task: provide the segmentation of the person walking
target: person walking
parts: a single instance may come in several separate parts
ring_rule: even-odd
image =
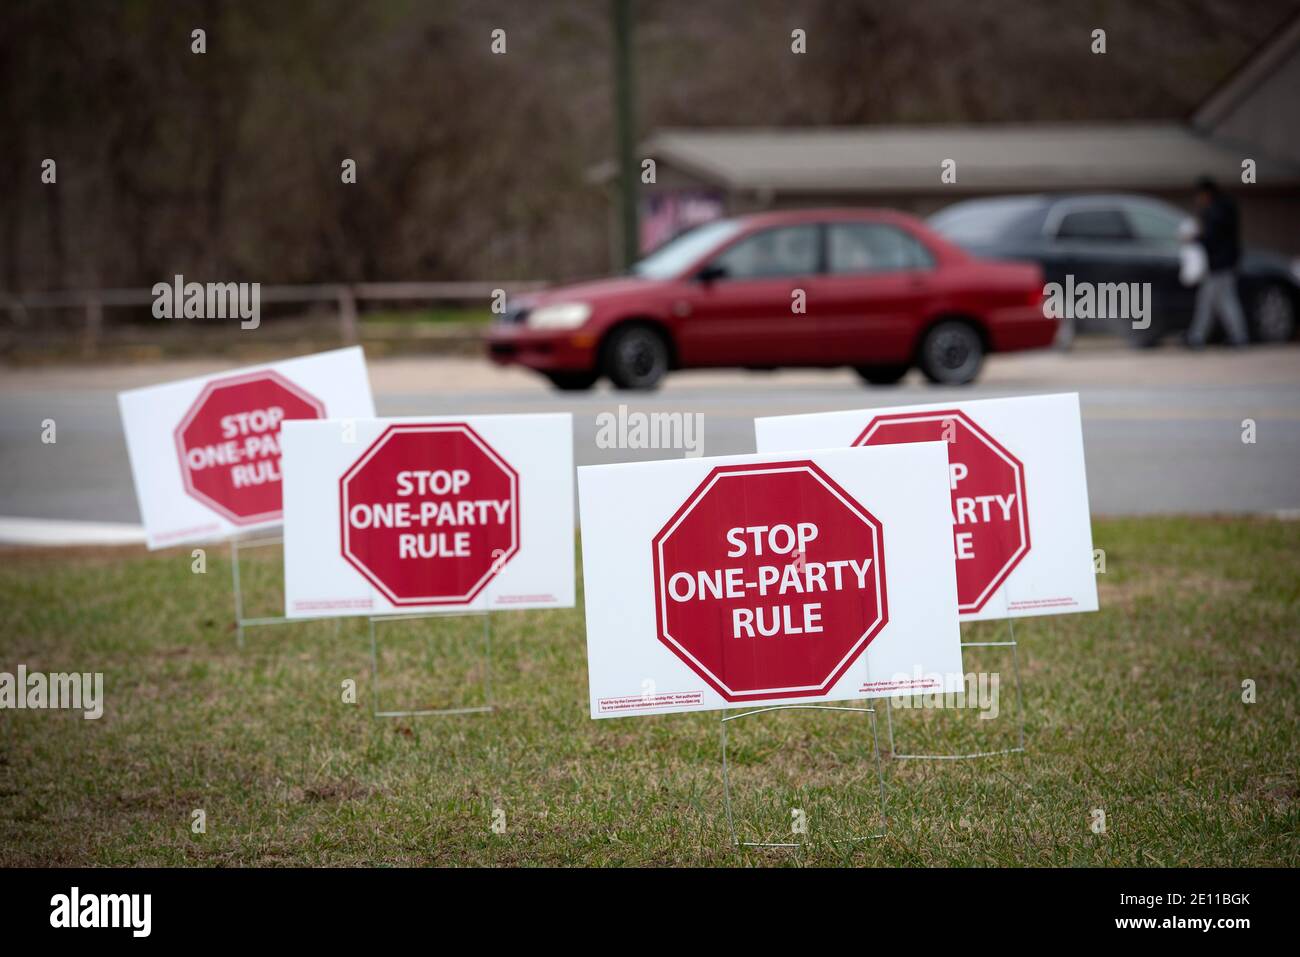
[[[1193,320],[1185,341],[1190,348],[1199,349],[1205,345],[1216,314],[1222,320],[1230,345],[1245,346],[1248,341],[1247,325],[1236,287],[1236,270],[1240,257],[1239,218],[1236,205],[1209,177],[1202,177],[1196,183],[1196,203],[1198,210],[1198,240],[1205,250],[1207,270],[1197,291]]]

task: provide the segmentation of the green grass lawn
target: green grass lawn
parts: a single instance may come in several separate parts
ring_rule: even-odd
[[[365,620],[251,628],[244,652],[236,648],[226,549],[209,549],[207,574],[193,574],[189,551],[0,552],[0,671],[104,671],[106,712],[98,722],[64,711],[0,711],[0,865],[565,865],[1300,865],[1300,817],[1297,740],[1300,524],[1259,520],[1145,519],[1095,522],[1096,545],[1107,553],[1100,613],[1018,621],[1028,753],[960,762],[883,761],[889,827],[883,840],[846,841],[879,829],[879,789],[868,714],[809,711],[740,719],[727,724],[736,825],[744,839],[809,841],[798,850],[733,849],[724,811],[717,713],[593,721],[588,718],[582,609],[493,615],[491,691],[498,708],[490,714],[376,720]],[[456,618],[434,630],[425,622],[385,623],[379,633],[382,708],[475,705],[483,697],[482,618]],[[968,650],[965,668],[1002,673],[1000,716],[982,722],[973,711],[894,711],[894,727],[900,752],[1014,744],[1018,724],[1009,657],[1000,649]],[[249,613],[275,613],[279,549],[266,549],[244,572],[260,599]],[[1005,637],[1005,622],[962,627],[966,639]],[[343,703],[342,682],[356,681],[357,704]],[[190,830],[195,808],[206,813],[206,834]],[[802,811],[807,833],[792,834],[792,810]],[[1093,809],[1105,811],[1105,834],[1091,829]],[[1245,678],[1256,683],[1256,703],[1241,700]],[[888,749],[883,703],[879,703],[881,748]]]
[[[422,325],[452,323],[461,323],[485,325],[490,323],[494,317],[490,309],[459,306],[441,306],[421,309],[390,309],[368,310],[360,313],[360,318],[363,323],[374,324],[407,324]]]

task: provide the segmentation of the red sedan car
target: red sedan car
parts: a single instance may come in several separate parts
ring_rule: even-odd
[[[870,384],[896,383],[915,364],[932,383],[965,384],[975,380],[986,353],[1047,347],[1056,336],[1056,320],[1043,317],[1043,278],[1039,266],[977,259],[928,229],[922,221],[900,213],[876,210],[803,210],[734,217],[710,222],[673,239],[636,264],[628,276],[555,288],[514,301],[489,334],[489,351],[493,361],[535,368],[561,389],[589,389],[603,374],[621,389],[651,389],[672,369],[737,366],[751,368],[852,366]]]

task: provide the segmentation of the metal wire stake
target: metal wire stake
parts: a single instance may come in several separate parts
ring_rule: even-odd
[[[241,652],[244,647],[244,628],[242,594],[239,566],[238,539],[235,535],[231,537],[231,559],[233,583],[233,592],[237,630],[237,647]]]
[[[1022,688],[1018,663],[1018,645],[1014,635],[1014,628],[1012,619],[1008,618],[1008,626],[1011,637],[1012,660],[1017,702],[1019,745],[1018,749],[1021,753],[1026,750],[1025,713],[1023,702]]]
[[[892,705],[887,706],[887,720],[891,755],[897,760],[956,760],[981,758],[1026,752],[1025,716],[1018,660],[1018,644],[1014,634],[1014,627],[1012,619],[1007,617],[1009,640],[1003,641],[983,641],[961,642],[961,648],[976,647],[1010,647],[1012,656],[1014,681],[1017,701],[1018,735],[1018,746],[994,751],[974,752],[963,754],[901,754],[896,752],[892,719]]]
[[[878,836],[883,837],[887,830],[887,813],[886,794],[883,773],[883,761],[879,746],[877,721],[874,706],[871,710],[871,721],[873,744],[876,760],[880,794],[881,816],[881,828]]]
[[[727,752],[727,723],[742,718],[779,711],[794,710],[832,711],[862,713],[871,715],[873,748],[876,759],[881,805],[881,827],[879,833],[835,840],[828,843],[852,843],[885,837],[887,827],[887,819],[883,765],[875,721],[875,709],[811,704],[785,704],[758,708],[732,715],[723,711],[719,721],[720,727],[725,811],[733,847],[800,848],[811,842],[767,842],[741,841],[735,827],[731,798]]]
[[[724,792],[724,802],[727,821],[732,840],[733,846],[739,846],[737,835],[734,824],[730,797],[729,776],[727,757],[727,715],[724,709],[719,722],[721,733],[721,746]]]
[[[484,611],[483,615],[484,621],[483,633],[484,645],[484,700],[486,708],[491,711],[494,707],[494,701],[492,693],[492,667],[493,661],[491,640],[490,613]]]
[[[339,620],[337,616],[319,616],[292,618],[281,616],[272,616],[253,618],[245,618],[241,582],[239,536],[232,536],[230,540],[233,591],[238,648],[242,651],[245,646],[245,627],[301,623],[324,620],[329,617],[334,620],[337,634]],[[246,541],[244,549],[280,544],[284,541],[281,535]]]

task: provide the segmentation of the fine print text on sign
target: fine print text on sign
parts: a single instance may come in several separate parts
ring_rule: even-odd
[[[361,348],[355,347],[252,368],[123,392],[118,399],[138,498],[150,548],[212,539],[279,525],[282,511],[281,426],[289,420],[372,418],[374,409]]]
[[[715,709],[747,704],[865,698],[914,691],[945,691],[960,684],[962,675],[951,552],[951,520],[934,504],[946,502],[948,462],[942,443],[588,467],[579,470],[592,717]]]
[[[1078,395],[1067,394],[756,419],[757,446],[766,452],[799,446],[882,446],[938,440],[948,446],[953,548],[961,616],[973,620],[1093,611],[1097,605]]]
[[[290,617],[387,614],[396,612],[572,606],[574,600],[571,418],[567,414],[373,420],[356,423],[351,435],[332,422],[293,422],[284,430],[286,614]]]

